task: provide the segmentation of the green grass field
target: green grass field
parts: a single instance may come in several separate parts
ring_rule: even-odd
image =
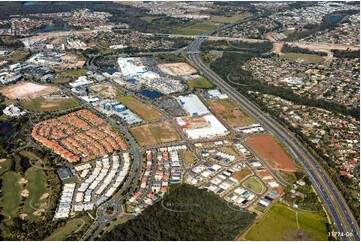
[[[26,101],[21,104],[23,108],[30,111],[41,112],[49,112],[67,109],[71,108],[76,107],[80,104],[79,103],[76,99],[72,98],[52,99],[46,99],[42,97],[40,97],[27,101]]]
[[[36,168],[35,167],[31,167],[26,171],[25,176],[25,178],[29,181],[26,185],[26,189],[29,190],[29,196],[26,198],[23,210],[23,212],[29,215],[26,219],[33,220],[37,220],[41,218],[32,214],[32,213],[36,211],[30,206],[30,201],[34,208],[46,208],[40,204],[45,202],[40,200],[41,196],[47,192],[48,190],[47,188],[46,175],[44,171]]]
[[[55,77],[55,79],[51,81],[53,82],[51,83],[60,84],[64,84],[70,82],[72,79],[69,77]]]
[[[196,23],[184,26],[180,26],[172,30],[171,31],[172,34],[187,35],[200,35],[209,32],[209,31],[217,28],[217,25],[213,23],[209,22],[196,22]]]
[[[201,78],[193,80],[192,80],[188,82],[190,86],[194,87],[192,88],[209,89],[214,87],[214,84],[209,81],[209,80],[204,77],[201,77]]]
[[[277,241],[284,240],[327,240],[326,224],[327,220],[325,216],[320,215],[319,213],[303,212],[298,212],[298,217],[296,217],[296,211],[282,204],[276,204],[269,210],[268,210],[260,222],[259,222],[249,231],[245,237],[246,240],[251,240],[256,241],[263,240],[273,240]]]
[[[21,60],[25,58],[29,53],[28,51],[23,51],[17,50],[13,52],[12,52],[10,56],[10,60],[13,62],[16,62]]]
[[[238,21],[246,18],[252,16],[252,14],[247,12],[245,13],[236,14],[230,17],[221,16],[217,15],[211,15],[210,21],[211,20],[212,22],[225,23],[231,23],[236,22]]]
[[[56,74],[59,76],[64,76],[79,77],[85,75],[86,75],[87,71],[88,70],[82,69],[76,69],[74,70],[70,69],[66,69],[68,70],[63,70],[60,72]]]
[[[63,240],[72,233],[76,231],[82,226],[83,223],[84,222],[79,219],[68,220],[64,227],[63,226],[58,228],[48,237],[43,240],[47,241],[61,241]],[[85,221],[85,218],[81,218],[84,219]]]
[[[154,20],[161,18],[163,16],[146,16],[139,18],[141,19],[149,23],[150,23]]]
[[[324,61],[324,58],[321,56],[314,54],[310,54],[294,53],[288,52],[290,53],[283,53],[283,55],[279,57],[282,59],[284,59],[293,61],[298,60],[302,61],[306,63],[319,63]]]
[[[4,172],[10,169],[12,162],[10,159],[0,159],[1,160],[0,165],[0,175]]]
[[[162,114],[156,110],[149,106],[144,104],[131,96],[125,96],[118,98],[118,102],[119,101],[124,104],[133,112],[140,116],[143,120],[147,121],[154,120],[158,119],[162,117]]]
[[[261,194],[264,190],[265,188],[259,179],[260,178],[255,177],[251,177],[242,183],[242,184],[244,187],[254,192],[254,193]]]
[[[18,208],[20,204],[21,200],[21,196],[20,193],[21,189],[21,185],[18,182],[21,177],[19,174],[12,171],[9,171],[4,174],[1,177],[3,183],[2,186],[2,190],[3,194],[0,200],[1,213],[8,216],[15,217],[18,213]]]

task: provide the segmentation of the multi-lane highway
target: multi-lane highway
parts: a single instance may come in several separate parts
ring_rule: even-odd
[[[324,204],[333,220],[334,224],[339,232],[338,235],[342,240],[351,240],[360,241],[360,236],[359,227],[357,222],[354,218],[344,199],[333,183],[331,179],[328,175],[309,152],[295,137],[295,136],[284,127],[279,124],[268,115],[264,113],[255,105],[233,88],[225,81],[209,68],[200,61],[199,56],[199,48],[204,40],[207,39],[207,36],[200,36],[189,45],[187,52],[188,59],[192,62],[197,69],[211,81],[218,86],[219,89],[226,94],[240,105],[242,109],[258,120],[258,122],[274,134],[281,143],[283,143],[302,165],[310,178],[317,192]]]

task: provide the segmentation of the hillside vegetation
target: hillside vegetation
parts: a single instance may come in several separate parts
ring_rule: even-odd
[[[245,211],[240,211],[236,209],[231,209],[227,203],[215,194],[186,184],[183,184],[171,189],[169,193],[165,195],[164,199],[149,207],[140,215],[124,224],[118,225],[110,232],[102,236],[101,239],[106,241],[113,240],[189,240],[232,240],[249,226],[255,217],[255,214]]]

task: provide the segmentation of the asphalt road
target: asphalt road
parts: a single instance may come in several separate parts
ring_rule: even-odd
[[[345,240],[352,240],[359,241],[360,239],[358,223],[354,218],[344,199],[333,183],[331,179],[314,158],[290,132],[279,124],[268,115],[264,114],[257,106],[252,103],[201,62],[199,58],[199,48],[202,43],[208,36],[201,36],[193,41],[189,47],[187,52],[189,60],[194,63],[195,67],[204,75],[221,89],[221,91],[229,95],[229,97],[233,99],[247,112],[257,120],[261,124],[275,135],[281,143],[283,143],[291,152],[303,165],[305,170],[309,176],[316,190],[330,214],[339,233],[340,239]]]

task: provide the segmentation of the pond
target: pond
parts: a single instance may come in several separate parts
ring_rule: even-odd
[[[10,123],[5,122],[0,120],[0,139],[3,138],[7,138],[11,136],[14,131],[13,125]]]
[[[332,16],[326,19],[329,21],[339,21],[340,20],[340,16]]]
[[[47,25],[37,30],[37,33],[49,32],[54,31],[69,31],[69,29],[65,26],[55,26]]]
[[[34,5],[34,2],[24,2],[23,5],[25,6],[29,6]]]
[[[106,72],[110,74],[112,74],[116,72],[118,72],[118,70],[114,68],[106,68],[101,70],[102,72]]]
[[[29,159],[25,157],[21,157],[20,164],[23,171],[25,173],[27,169],[31,167],[30,161]]]
[[[141,90],[140,92],[142,95],[151,99],[153,99],[163,96],[163,94],[157,91],[144,89],[145,90]]]

